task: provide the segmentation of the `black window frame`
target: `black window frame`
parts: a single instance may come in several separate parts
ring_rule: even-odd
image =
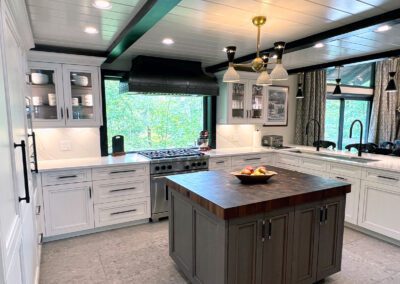
[[[101,69],[101,94],[102,106],[103,124],[100,128],[100,134],[101,156],[107,156],[112,154],[108,152],[108,145],[107,122],[106,103],[105,84],[105,80],[120,80],[128,77],[129,72],[125,71],[110,70],[106,69]],[[209,144],[211,148],[216,148],[216,122],[217,96],[203,96],[203,127],[209,131]],[[138,151],[127,151],[127,153],[135,153]]]
[[[338,141],[334,141],[337,145],[337,150],[343,150],[343,140],[344,124],[345,102],[346,100],[369,101],[367,112],[367,122],[364,126],[364,135],[363,139],[368,142],[369,130],[371,115],[372,111],[373,95],[350,94],[343,94],[339,96],[328,93],[326,99],[327,100],[340,100],[339,117],[339,128]]]

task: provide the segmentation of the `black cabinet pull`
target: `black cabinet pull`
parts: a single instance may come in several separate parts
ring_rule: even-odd
[[[377,176],[378,178],[387,179],[388,180],[399,181],[399,179],[391,177],[383,176],[379,175]]]
[[[60,108],[61,114],[61,119],[64,119],[64,113],[63,108]]]
[[[336,177],[336,178],[342,180],[347,181],[347,179],[343,177],[337,176]]]
[[[57,178],[59,179],[63,179],[72,178],[77,178],[77,175],[69,175],[65,176],[61,176]]]
[[[254,158],[248,158],[243,160],[246,161],[250,161],[255,160],[259,160],[262,158],[256,157]]]
[[[269,228],[268,239],[270,240],[272,237],[272,219],[269,219]]]
[[[168,202],[169,198],[169,190],[168,186],[165,187],[166,193],[166,199]]]
[[[217,161],[216,164],[221,164],[225,163],[225,161]]]
[[[14,149],[18,147],[21,147],[22,158],[23,166],[24,181],[25,191],[25,197],[20,197],[18,198],[19,202],[23,201],[24,200],[27,202],[25,203],[30,203],[30,196],[28,178],[27,164],[26,151],[26,145],[24,140],[21,140],[21,143],[19,144],[14,143]]]
[[[322,224],[324,220],[324,208],[322,207],[320,207],[320,224]]]
[[[92,197],[92,190],[90,185],[89,187],[89,194],[90,200]]]
[[[122,214],[126,213],[133,212],[137,211],[137,209],[131,209],[133,210],[128,210],[117,212],[110,213],[110,215],[115,215]]]
[[[117,192],[122,191],[133,190],[137,188],[135,187],[129,187],[131,188],[128,188],[118,189],[108,191],[112,193],[113,192]]]
[[[38,244],[40,245],[43,244],[43,233],[40,233],[39,236]]]
[[[328,220],[328,205],[326,205],[325,208],[325,213],[324,224],[326,224]]]
[[[263,220],[262,223],[261,234],[262,242],[266,241],[265,240],[265,232],[266,234],[265,229],[265,220]]]
[[[31,169],[31,172],[38,173],[38,163],[37,156],[36,141],[36,137],[35,132],[32,132],[32,134],[28,134],[28,137],[32,137],[33,149],[33,159],[34,159],[33,163],[34,165],[34,169]]]
[[[67,119],[69,119],[69,109],[67,107],[66,110]]]
[[[111,174],[126,173],[131,172],[136,172],[136,170],[122,170],[118,171],[113,171],[108,174]]]
[[[39,204],[36,208],[36,215],[40,215],[41,211],[41,207]]]

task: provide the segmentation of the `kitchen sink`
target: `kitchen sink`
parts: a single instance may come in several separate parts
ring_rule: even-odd
[[[296,150],[298,149],[294,150],[288,151],[289,152],[301,154],[306,154],[335,159],[360,163],[367,163],[379,161],[380,160],[364,158],[358,157],[333,155],[324,153],[315,152],[307,151]]]

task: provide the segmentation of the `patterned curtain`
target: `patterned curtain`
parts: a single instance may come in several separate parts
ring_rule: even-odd
[[[304,99],[297,99],[296,110],[295,143],[299,145],[312,145],[313,141],[316,140],[318,129],[316,123],[312,122],[309,129],[309,144],[305,131],[307,122],[311,119],[315,119],[319,121],[321,125],[321,141],[324,136],[326,97],[326,70],[315,70],[317,71],[307,72],[303,75],[299,75],[298,81],[303,83],[303,89]]]
[[[379,143],[387,141],[393,141],[400,138],[399,128],[400,110],[400,98],[399,91],[392,93],[387,93],[385,90],[389,80],[389,71],[396,71],[395,81],[398,90],[400,86],[400,59],[396,57],[396,59],[377,62],[375,74],[375,87],[373,103],[370,123],[369,136],[369,142]]]

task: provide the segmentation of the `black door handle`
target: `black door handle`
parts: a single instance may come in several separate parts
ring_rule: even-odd
[[[168,202],[169,199],[169,195],[168,197],[169,193],[169,189],[167,185],[165,188],[166,190],[166,199]]]
[[[34,162],[33,160],[34,165],[34,169],[32,170],[31,171],[35,173],[38,173],[38,165],[37,154],[36,143],[36,139],[35,132],[32,131],[32,134],[29,134],[28,137],[32,137],[33,149],[33,156]]]
[[[18,198],[19,202],[23,201],[24,200],[27,202],[25,203],[30,203],[30,197],[28,179],[27,163],[26,154],[26,145],[24,140],[21,140],[21,143],[19,144],[14,143],[14,148],[21,147],[23,164],[24,179],[25,193],[25,197],[20,197]]]
[[[270,240],[272,237],[272,219],[270,219],[269,222],[269,228],[268,239]]]
[[[322,207],[320,207],[320,224],[323,224],[324,220],[324,208]]]

